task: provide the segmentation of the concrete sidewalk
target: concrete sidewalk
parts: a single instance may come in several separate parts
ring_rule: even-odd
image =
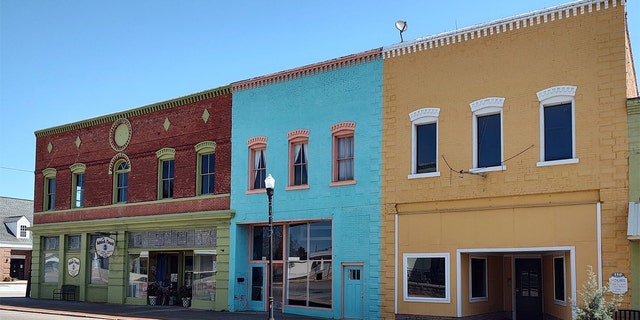
[[[141,306],[101,303],[49,300],[51,299],[36,299],[20,297],[0,297],[0,310],[4,310],[61,315],[66,315],[70,317],[80,317],[97,319],[124,320],[182,320],[186,319],[193,320],[218,319],[245,320],[252,320],[256,319],[265,320],[269,315],[265,312],[224,312],[200,310],[175,306],[153,306],[145,305]],[[276,313],[274,318],[289,320],[320,319],[311,317]]]

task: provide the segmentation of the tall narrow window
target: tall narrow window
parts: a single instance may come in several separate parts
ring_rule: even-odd
[[[537,166],[555,165],[560,164],[577,163],[578,159],[576,154],[575,135],[575,92],[577,87],[573,86],[558,86],[543,90],[537,93],[540,104],[540,161]]]
[[[44,207],[44,211],[48,211],[55,210],[56,202],[56,169],[50,168],[46,168],[48,169],[43,170],[44,180],[44,201],[43,203]]]
[[[438,120],[440,108],[423,108],[410,113],[409,117],[412,123],[412,146],[411,169],[411,173],[407,178],[418,178],[439,176],[437,156],[438,152]]]
[[[215,194],[215,155],[216,143],[212,141],[205,141],[196,145],[196,151],[198,155],[198,159],[197,168],[198,166],[196,188],[197,186],[197,195]]]
[[[42,270],[43,282],[48,283],[54,283],[58,282],[59,276],[59,237],[42,237],[43,245],[43,260]]]
[[[114,173],[114,203],[126,203],[128,199],[128,175],[130,170],[128,165],[126,161],[122,160],[116,163],[116,169]]]
[[[100,256],[97,252],[96,247],[96,241],[101,235],[91,235],[89,247],[90,247],[89,255],[90,265],[90,276],[89,283],[94,284],[107,285],[109,281],[109,258]]]
[[[164,148],[157,151],[156,154],[158,158],[158,199],[162,199],[173,198],[174,194],[175,165],[175,149],[169,148]]]
[[[249,190],[258,190],[265,189],[266,168],[266,149],[267,137],[262,136],[252,138],[247,141],[249,153]]]
[[[553,262],[554,260],[554,298],[555,302],[562,305],[566,305],[565,284],[565,267],[564,256],[560,256],[558,257],[554,257]]]
[[[72,175],[71,204],[73,208],[81,208],[85,206],[85,174],[86,166],[80,163],[76,163],[72,165],[71,164],[70,168]]]
[[[470,257],[470,301],[486,301],[488,297],[487,292],[487,259],[483,257]]]
[[[502,112],[505,98],[491,97],[472,102],[470,106],[473,116],[473,167],[471,171],[504,170],[503,162],[502,119]]]
[[[331,127],[333,138],[333,158],[332,171],[333,169],[332,185],[336,185],[351,184],[355,183],[354,167],[355,149],[354,130],[355,132],[355,122],[342,122]]]
[[[308,158],[307,154],[308,150],[308,144],[309,130],[302,129],[293,131],[288,134],[288,138],[290,146],[290,161],[289,184],[290,187],[308,187]]]

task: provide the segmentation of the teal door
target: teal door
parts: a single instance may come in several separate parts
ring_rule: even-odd
[[[363,319],[363,286],[364,280],[362,271],[364,267],[357,265],[359,266],[343,266],[343,318],[348,319]]]
[[[264,265],[260,264],[251,264],[250,267],[250,282],[249,305],[249,310],[256,311],[266,311],[266,305],[265,303],[267,298],[266,285],[265,278],[266,280],[265,269]]]

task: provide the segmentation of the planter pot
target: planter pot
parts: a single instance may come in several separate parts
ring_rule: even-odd
[[[190,307],[191,302],[191,298],[182,298],[182,306],[186,308],[189,307]]]
[[[150,296],[148,297],[149,299],[149,304],[152,305],[156,305],[157,303],[157,301],[158,297],[156,296]]]

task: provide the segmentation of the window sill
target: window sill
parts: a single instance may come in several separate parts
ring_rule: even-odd
[[[409,174],[407,178],[410,179],[428,178],[431,177],[439,177],[441,172],[437,171],[436,172],[424,173],[413,174]]]
[[[303,190],[309,189],[309,185],[308,184],[304,185],[286,186],[285,191]]]
[[[482,302],[486,302],[488,301],[488,297],[478,297],[474,298],[470,298],[469,302],[472,303]]]
[[[568,164],[572,164],[579,163],[579,159],[577,158],[570,158],[572,159],[567,159],[548,161],[541,161],[537,163],[538,168],[539,167],[548,166],[561,165]]]
[[[554,299],[554,303],[558,305],[564,306],[568,306],[567,305],[566,301],[565,301]]]
[[[480,173],[498,171],[502,171],[506,170],[506,166],[504,165],[500,166],[496,166],[479,168],[473,168],[469,170],[469,172],[474,173]]]
[[[349,185],[354,185],[356,184],[356,180],[347,180],[343,181],[338,181],[332,182],[330,183],[330,187],[344,186]]]
[[[439,298],[423,298],[411,297],[407,297],[405,296],[403,300],[403,301],[408,302],[419,302],[438,303],[450,303],[450,299],[446,298],[443,299]]]
[[[266,189],[262,188],[263,189],[254,189],[248,190],[244,193],[247,194],[259,194],[266,193]]]

